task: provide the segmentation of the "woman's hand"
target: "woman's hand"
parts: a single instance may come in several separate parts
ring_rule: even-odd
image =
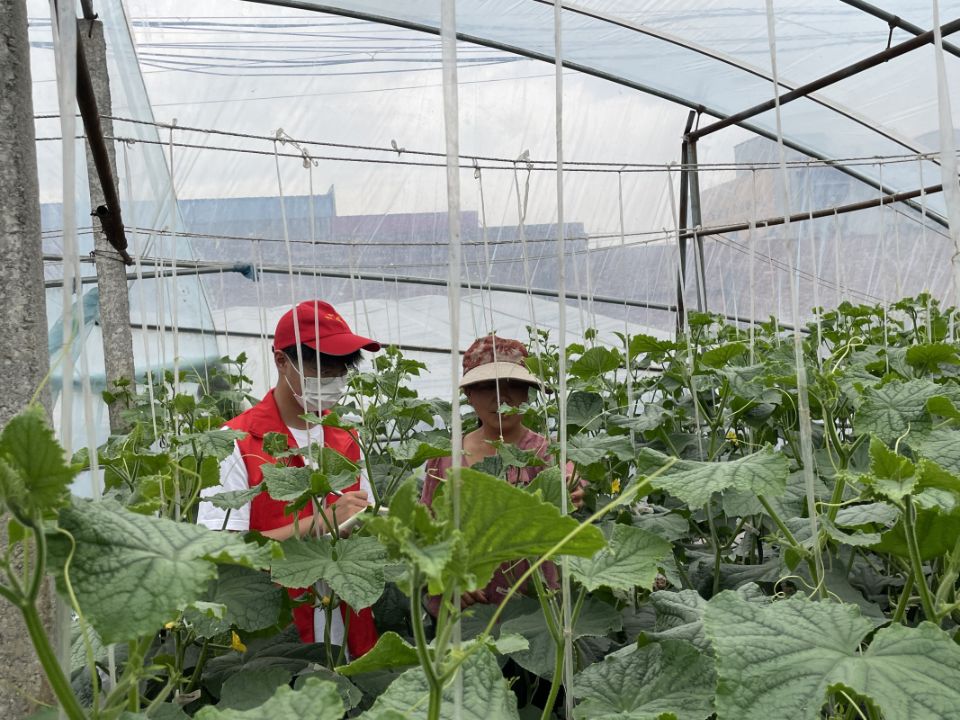
[[[478,603],[487,603],[487,599],[483,590],[475,590],[477,591],[464,592],[461,597],[461,610]]]
[[[570,492],[570,498],[574,506],[577,510],[581,509],[584,503],[585,489],[583,485],[578,483],[576,487]]]

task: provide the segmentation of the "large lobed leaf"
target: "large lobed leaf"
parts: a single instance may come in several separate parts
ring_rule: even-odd
[[[77,470],[67,463],[63,450],[56,440],[46,418],[44,410],[39,406],[30,406],[7,423],[0,435],[0,503],[5,503],[21,515],[30,516],[55,510],[69,501],[69,486]]]
[[[211,531],[205,527],[134,514],[107,500],[101,502],[77,501],[61,510],[58,525],[72,536],[76,544],[69,568],[70,579],[82,610],[105,643],[125,641],[152,633],[176,616],[179,608],[204,596],[208,584],[217,574],[216,561],[250,563],[252,550],[236,535]],[[71,549],[71,542],[62,533],[50,536],[51,565],[58,568],[60,586],[63,591],[63,568]]]
[[[661,643],[614,654],[587,668],[574,679],[574,694],[582,700],[573,713],[576,720],[659,720],[664,717],[673,720],[703,720],[713,714],[714,685],[715,679],[712,659],[684,641],[666,640]]]
[[[364,673],[390,669],[405,668],[420,664],[416,649],[395,632],[389,631],[382,634],[374,647],[361,657],[346,665],[337,667],[337,672],[348,677]]]
[[[708,603],[704,625],[716,651],[718,682],[716,703],[718,718],[744,720],[788,717],[800,720],[817,720],[829,692],[840,687],[872,701],[892,720],[955,720],[960,717],[960,648],[941,630],[926,622],[916,629],[895,625],[880,630],[865,651],[859,649],[875,625],[854,606],[829,602],[815,602],[798,597],[760,607],[750,604],[731,592],[723,592]]]
[[[384,586],[383,568],[386,561],[386,549],[376,538],[353,536],[341,539],[335,544],[327,537],[289,540],[283,543],[284,557],[274,562],[271,570],[273,579],[281,585],[294,588],[307,587],[322,579],[353,608],[365,608],[374,604],[383,592]]]
[[[675,497],[694,507],[704,506],[713,493],[734,489],[758,495],[775,497],[784,493],[790,466],[786,457],[769,446],[758,452],[730,462],[702,462],[679,460],[653,480],[655,488],[665,490]],[[672,458],[649,448],[644,448],[639,454],[636,471],[641,475],[650,475],[666,465]]]
[[[685,589],[678,591],[658,591],[651,594],[650,603],[656,611],[656,619],[654,629],[641,632],[638,638],[638,645],[643,646],[653,642],[660,642],[666,640],[680,640],[690,643],[703,652],[711,652],[711,647],[704,631],[703,618],[708,602],[695,590]],[[769,601],[756,584],[748,583],[734,591],[745,600],[752,603],[765,603]]]
[[[336,686],[333,682],[309,677],[298,691],[286,685],[280,686],[272,697],[260,706],[248,709],[221,708],[213,706],[201,708],[194,716],[196,720],[264,720],[270,718],[309,718],[313,720],[340,720],[344,712],[344,705]]]
[[[518,720],[517,699],[510,689],[493,654],[487,648],[478,646],[471,653],[461,666],[463,689],[462,709],[458,717],[454,714],[454,688],[452,682],[444,687],[440,716],[442,720],[487,720],[494,717],[498,720]],[[409,669],[398,677],[376,701],[372,708],[361,717],[365,720],[392,720],[397,717],[409,720],[426,720],[428,708],[428,683],[421,667]]]
[[[636,587],[649,588],[653,583],[660,565],[672,552],[672,545],[653,533],[635,527],[619,524],[614,526],[608,545],[591,558],[570,558],[569,565],[572,575],[591,592],[603,586],[620,590],[630,590]]]
[[[259,631],[275,625],[278,621],[282,605],[283,591],[272,582],[266,572],[235,565],[221,565],[218,569],[218,577],[210,585],[201,601],[220,604],[226,607],[222,618],[211,619],[193,611],[186,613],[198,633],[205,637],[212,637],[233,627],[249,632]]]
[[[542,677],[547,678],[551,677],[554,669],[557,646],[549,632],[543,612],[536,601],[531,600],[519,606],[534,606],[533,611],[514,617],[503,622],[500,629],[501,638],[513,634],[526,639],[528,646],[507,652],[515,662],[525,669]],[[601,637],[620,630],[622,626],[622,617],[614,607],[589,595],[572,630],[572,640],[589,637]]]
[[[872,434],[889,443],[894,442],[910,428],[912,432],[929,428],[930,422],[926,404],[931,397],[942,394],[938,386],[929,380],[924,379],[904,382],[890,382],[880,387],[868,388],[864,391],[862,403],[854,419],[854,427],[857,434]]]
[[[466,565],[458,570],[470,589],[486,586],[500,563],[546,554],[578,527],[577,521],[561,514],[555,506],[499,479],[470,469],[462,469],[461,501],[462,513],[460,530]],[[558,554],[590,557],[606,544],[602,534],[595,526],[585,526],[560,547]],[[449,501],[435,506],[438,520],[452,523]]]

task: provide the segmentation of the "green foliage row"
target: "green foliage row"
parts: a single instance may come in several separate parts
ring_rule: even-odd
[[[276,717],[447,718],[458,694],[464,717],[551,717],[565,670],[574,673],[568,699],[574,718],[866,718],[880,720],[960,718],[960,602],[960,346],[953,340],[952,314],[925,295],[886,307],[842,305],[804,328],[802,354],[811,417],[802,417],[792,339],[775,321],[744,329],[707,314],[690,316],[688,334],[675,340],[623,335],[619,348],[599,345],[594,332],[565,349],[567,458],[589,483],[586,508],[566,517],[560,510],[565,485],[559,467],[548,467],[525,489],[504,482],[505,470],[543,462],[510,447],[444,485],[431,511],[419,504],[418,465],[449,453],[449,404],[418,397],[407,385],[424,367],[391,348],[352,378],[350,396],[336,413],[312,421],[357,430],[376,503],[350,537],[328,535],[276,543],[260,536],[213,532],[193,524],[200,491],[218,484],[217,465],[231,451],[236,434],[219,428],[250,399],[241,356],[201,380],[197,395],[175,394],[171,375],[139,395],[120,384],[108,399],[125,405],[132,429],[99,449],[106,498],[94,503],[69,497],[74,473],[92,463],[83,453],[68,463],[38,409],[28,409],[0,434],[0,498],[10,518],[0,594],[21,609],[59,702],[69,718],[219,718]],[[214,498],[218,506],[234,511],[264,489],[297,509],[351,483],[359,468],[324,447],[289,450],[283,437],[265,439],[278,463],[266,467],[263,486]],[[340,602],[375,607],[382,638],[370,653],[352,663],[329,639],[304,646],[288,626],[294,602],[313,603],[330,615]],[[77,613],[73,673],[60,672],[34,606],[47,571]],[[506,603],[460,609],[459,593],[484,587],[501,563],[527,559]],[[557,389],[561,351],[546,333],[532,330],[530,367]],[[557,393],[517,409],[531,428],[557,438],[560,409]],[[292,600],[281,588],[309,586],[323,578],[328,590]],[[569,597],[550,581],[554,560],[564,568],[573,587]],[[432,628],[424,621],[423,594],[441,597]],[[564,667],[565,618],[569,618],[573,667]],[[500,668],[508,658],[516,679],[512,690]],[[289,462],[295,455],[310,455],[309,468]]]

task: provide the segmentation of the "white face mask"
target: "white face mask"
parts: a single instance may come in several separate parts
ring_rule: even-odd
[[[300,376],[302,395],[293,393],[295,399],[305,411],[310,412],[326,411],[338,404],[342,397],[347,385],[347,380],[345,376],[329,378],[323,378],[311,376],[305,376],[295,368],[294,369]]]

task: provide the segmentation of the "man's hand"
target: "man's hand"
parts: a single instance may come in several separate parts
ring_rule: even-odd
[[[345,492],[326,508],[325,513],[327,517],[328,523],[333,523],[333,516],[336,515],[336,524],[339,525],[343,523],[348,519],[366,509],[370,504],[368,500],[368,493],[364,490],[358,490]],[[344,531],[341,535],[349,535],[349,531]],[[332,532],[334,528],[327,528]]]

